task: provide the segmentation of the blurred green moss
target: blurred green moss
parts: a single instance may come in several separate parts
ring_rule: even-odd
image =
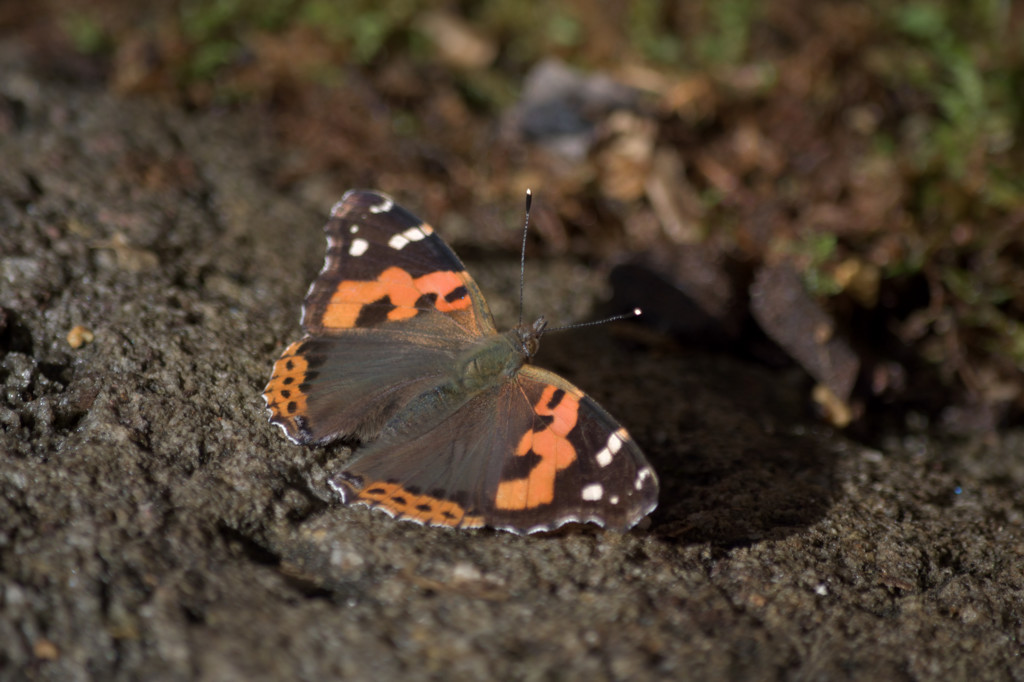
[[[83,54],[93,56],[106,52],[112,47],[112,41],[102,21],[95,16],[82,12],[73,12],[62,17],[61,28],[70,41],[75,50]]]

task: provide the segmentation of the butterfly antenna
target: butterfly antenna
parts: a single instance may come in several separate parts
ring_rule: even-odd
[[[525,276],[525,255],[530,212],[532,204],[532,193],[529,187],[526,191],[525,214],[521,252],[521,264],[519,314],[519,326],[523,325],[523,307]]]
[[[640,308],[635,308],[630,312],[611,316],[604,319],[567,325],[546,330],[547,333],[563,331],[604,324],[620,320],[632,318],[640,316],[642,312]]]

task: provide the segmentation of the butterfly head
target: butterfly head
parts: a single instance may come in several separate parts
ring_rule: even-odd
[[[521,324],[515,328],[515,338],[518,344],[518,350],[525,360],[529,361],[537,352],[539,348],[540,339],[543,334],[548,324],[546,319],[542,316],[537,319],[533,324]]]

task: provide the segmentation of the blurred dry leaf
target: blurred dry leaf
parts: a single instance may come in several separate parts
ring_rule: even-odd
[[[168,70],[168,64],[181,57],[181,46],[175,47],[174,42],[161,37],[155,37],[144,32],[130,33],[118,44],[114,54],[110,84],[115,93],[132,94],[166,91],[172,87],[173,80]]]
[[[40,660],[53,661],[58,660],[60,656],[59,650],[56,644],[45,638],[39,637],[33,644],[33,653],[36,658]]]
[[[706,75],[698,75],[674,80],[661,90],[661,109],[668,113],[674,113],[684,120],[692,123],[698,120],[712,115],[717,105],[715,91],[711,81]]]
[[[243,66],[236,66],[231,79],[234,88],[244,92],[272,92],[280,86],[295,87],[311,77],[322,76],[325,71],[337,63],[338,57],[328,44],[322,40],[313,29],[303,26],[298,26],[278,34],[255,32],[248,36],[246,43],[247,56]]]
[[[432,41],[440,59],[448,65],[459,69],[470,70],[481,69],[490,65],[497,55],[498,49],[496,42],[488,38],[473,26],[454,14],[441,10],[425,12],[417,18],[416,27]]]
[[[756,170],[764,171],[769,177],[777,177],[785,168],[785,156],[776,144],[766,137],[755,121],[747,119],[738,124],[731,136],[730,145],[737,169],[742,173],[746,173]]]
[[[873,308],[877,305],[881,276],[881,272],[879,268],[856,257],[850,257],[838,264],[833,271],[833,277],[841,289],[847,293],[862,306],[869,309]]]
[[[845,428],[852,422],[854,415],[853,411],[847,403],[839,399],[827,385],[818,383],[812,391],[812,399],[828,422],[839,428]]]
[[[859,359],[842,336],[835,334],[835,324],[832,318],[804,288],[802,280],[795,270],[784,264],[763,267],[758,271],[751,287],[751,312],[763,330],[813,377],[831,391],[839,401],[846,403],[850,399],[860,366]]]
[[[594,160],[598,170],[598,180],[603,195],[621,201],[635,201],[643,196],[652,165],[657,127],[653,121],[625,111],[616,111],[605,121],[603,133],[606,141],[602,143]]]
[[[674,244],[691,244],[699,242],[703,236],[702,221],[704,208],[699,196],[686,177],[683,161],[677,151],[668,147],[661,147],[655,151],[650,173],[647,179],[645,190],[646,196],[659,220],[663,234]]]

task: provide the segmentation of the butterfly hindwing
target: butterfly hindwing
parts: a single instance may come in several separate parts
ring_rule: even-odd
[[[526,533],[555,528],[569,522],[593,522],[617,530],[627,530],[656,506],[658,485],[654,473],[627,432],[595,402],[566,380],[545,370],[526,365],[515,378],[474,398],[457,410],[415,432],[400,432],[365,446],[357,460],[348,467],[339,488],[347,502],[366,504],[396,517],[434,525],[473,527],[483,525]]]
[[[522,434],[509,454],[505,457],[493,507],[488,514],[488,525],[509,529],[545,530],[570,522],[590,522],[621,531],[628,529],[653,510],[657,503],[658,483],[652,468],[629,434],[601,406],[570,382],[555,373],[527,364],[519,371],[515,382],[523,399],[510,406],[509,419]]]

